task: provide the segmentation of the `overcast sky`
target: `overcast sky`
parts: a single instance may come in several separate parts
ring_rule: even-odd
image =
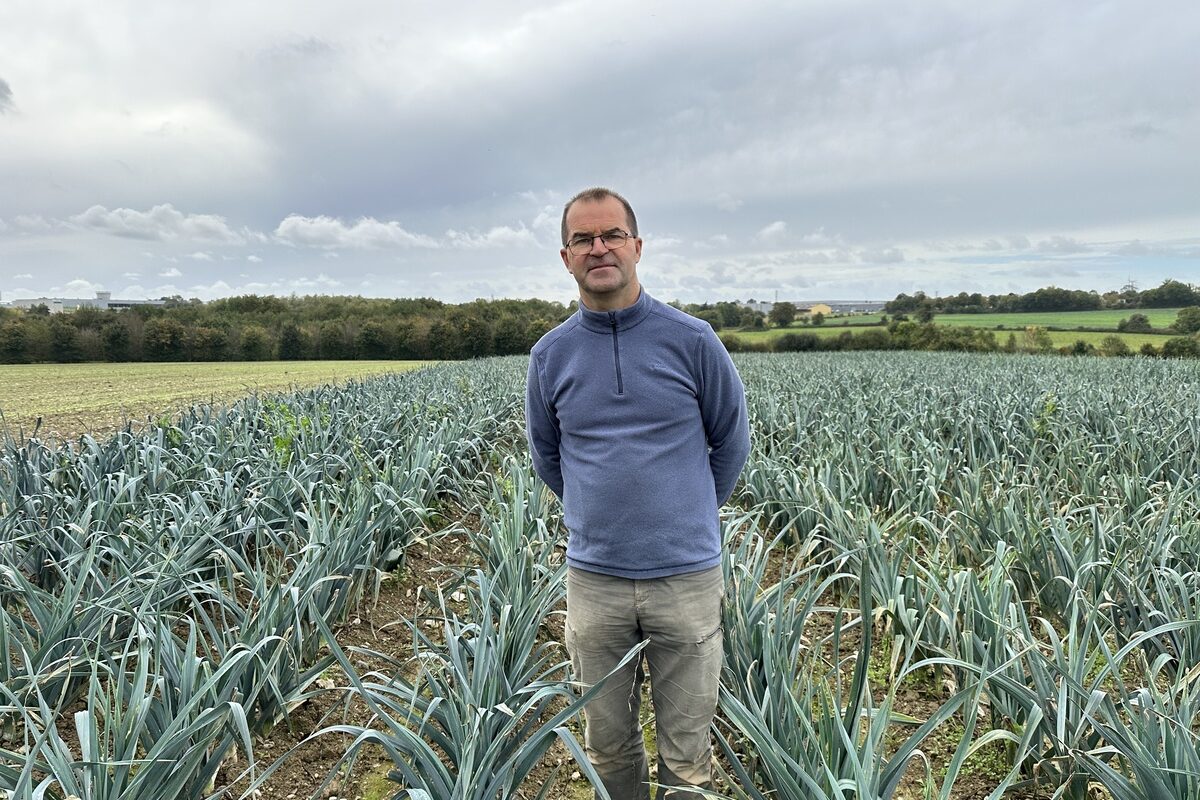
[[[580,188],[601,183],[624,193],[637,210],[645,247],[638,274],[660,299],[887,299],[899,292],[1026,291],[1046,285],[1108,290],[1133,280],[1144,289],[1169,277],[1200,283],[1200,5],[1193,0],[1138,2],[533,2],[160,3],[5,0],[0,6],[0,292],[5,300],[23,296],[216,297],[247,293],[429,296],[455,302],[481,297],[573,298],[574,284],[558,256],[561,204]]]

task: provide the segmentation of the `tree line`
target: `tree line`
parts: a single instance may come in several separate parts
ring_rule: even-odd
[[[1079,311],[1106,309],[1129,309],[1172,308],[1200,305],[1200,287],[1168,278],[1159,286],[1139,292],[1133,285],[1127,285],[1118,291],[1099,292],[1046,287],[1024,294],[987,295],[962,292],[952,296],[929,296],[919,291],[912,295],[901,293],[885,305],[884,311],[889,314],[947,314]]]
[[[138,306],[120,311],[85,307],[69,313],[51,314],[44,305],[27,310],[0,308],[0,363],[104,361],[191,361],[397,359],[444,360],[526,353],[537,340],[574,310],[560,303],[541,300],[478,300],[457,305],[430,299],[382,299],[328,296],[284,297],[248,295],[206,302],[171,297],[163,306]]]
[[[386,360],[450,360],[525,353],[543,335],[571,314],[576,306],[541,300],[481,300],[453,305],[432,299],[381,299],[339,296],[285,297],[246,295],[207,302],[169,298],[163,306],[137,306],[123,311],[88,308],[54,315],[44,306],[23,310],[0,307],[0,363],[168,361],[321,360],[375,359]],[[889,322],[854,335],[848,331],[832,338],[801,332],[784,334],[769,344],[750,344],[733,336],[724,338],[728,350],[889,350],[893,349],[1046,352],[1055,351],[1046,330],[1034,327],[1000,341],[992,331],[929,324],[932,314],[927,305],[919,307],[911,322],[898,310]],[[722,330],[758,330],[768,325],[764,315],[732,301],[712,304],[672,304]],[[1194,337],[1168,340],[1161,349],[1148,344],[1139,351],[1144,355],[1200,358],[1200,345]],[[1129,355],[1130,349],[1120,337],[1111,336],[1096,346],[1081,341],[1060,351],[1078,354]],[[1200,307],[1183,308],[1174,327],[1181,333],[1200,332]],[[769,323],[779,328],[791,325],[790,304],[780,302],[772,312]],[[1124,331],[1150,330],[1146,317],[1133,313],[1121,326]],[[1186,285],[1167,281],[1171,306],[1183,304],[1183,298],[1170,284]],[[1063,291],[1051,287],[1031,294]]]

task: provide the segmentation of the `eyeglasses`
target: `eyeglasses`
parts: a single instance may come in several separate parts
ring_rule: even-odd
[[[585,255],[592,250],[595,239],[599,238],[608,250],[614,250],[622,247],[632,238],[632,234],[619,230],[614,230],[595,236],[590,236],[585,234],[577,235],[568,242],[567,248],[573,255]]]

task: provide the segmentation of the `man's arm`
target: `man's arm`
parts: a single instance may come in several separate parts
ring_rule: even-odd
[[[525,405],[527,438],[536,473],[561,500],[563,493],[563,480],[561,471],[559,446],[560,434],[557,420],[546,404],[542,391],[536,356],[531,356],[528,372]]]
[[[722,505],[729,499],[748,456],[750,448],[748,416],[743,384],[724,346],[710,328],[700,340],[699,363],[701,378],[700,410],[710,450],[709,457],[718,503]]]

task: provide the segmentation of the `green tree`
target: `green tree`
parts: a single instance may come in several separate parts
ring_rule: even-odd
[[[532,343],[536,343],[540,339],[557,325],[557,323],[545,317],[536,317],[528,322],[527,329],[528,340]]]
[[[454,311],[450,316],[450,324],[457,328],[459,341],[463,351],[462,355],[467,358],[486,357],[493,354],[493,335],[491,326],[484,317],[473,310],[469,311]]]
[[[60,363],[67,363],[79,361],[81,357],[79,335],[78,329],[62,314],[53,316],[50,323],[50,353],[53,360]]]
[[[1128,319],[1123,319],[1118,323],[1117,330],[1123,332],[1141,332],[1145,333],[1154,331],[1147,316],[1140,313],[1133,313]]]
[[[392,340],[393,348],[391,357],[405,360],[422,358],[424,344],[424,332],[418,329],[417,318],[409,318],[398,321],[395,326]]]
[[[182,324],[173,319],[163,317],[148,320],[145,325],[143,333],[143,346],[146,357],[151,360],[160,361],[176,361],[182,359],[185,340],[186,330]]]
[[[308,347],[307,337],[301,329],[295,323],[289,322],[283,325],[280,331],[279,346],[279,360],[300,360],[304,358]]]
[[[465,358],[465,349],[461,341],[459,328],[443,317],[432,322],[429,329],[428,340],[428,348],[433,358],[441,360],[453,360]]]
[[[228,334],[224,329],[206,326],[198,326],[190,332],[189,341],[189,347],[191,358],[198,361],[222,361],[228,358],[229,338]]]
[[[1162,351],[1162,356],[1166,358],[1187,358],[1189,359],[1200,358],[1200,341],[1193,337],[1178,337],[1169,339],[1163,344]]]
[[[373,321],[368,321],[360,327],[355,337],[355,349],[356,357],[362,359],[380,360],[385,359],[389,356],[391,349],[391,338],[387,329],[381,322]]]
[[[727,328],[732,327],[737,327],[741,322],[742,308],[737,302],[722,301],[715,304],[715,309],[720,313],[722,326]]]
[[[110,362],[121,362],[129,360],[130,354],[130,334],[128,326],[120,322],[114,321],[106,324],[101,328],[100,336],[105,359]]]
[[[0,361],[7,363],[27,363],[29,359],[26,349],[27,343],[27,335],[24,323],[19,320],[12,320],[0,325]]]
[[[1168,279],[1163,282],[1159,287],[1142,292],[1139,299],[1140,306],[1144,308],[1165,308],[1191,306],[1200,304],[1200,294],[1191,286],[1182,282]]]
[[[795,319],[797,311],[795,305],[785,301],[776,303],[772,306],[769,316],[770,321],[777,327],[789,327]]]
[[[810,318],[810,321],[813,326],[820,326],[824,324],[825,320],[825,315],[821,312],[818,311],[813,313]]]
[[[1130,355],[1130,348],[1123,338],[1115,335],[1111,335],[1103,338],[1100,344],[1100,351],[1104,356],[1113,357],[1121,357]]]
[[[348,340],[345,324],[341,321],[330,320],[322,323],[318,329],[317,341],[318,358],[332,360],[346,359],[352,357],[352,345]]]
[[[241,330],[239,352],[242,359],[249,361],[256,361],[267,360],[272,356],[273,344],[267,331],[259,325],[247,325]]]
[[[708,309],[699,311],[694,314],[697,318],[706,322],[712,327],[714,331],[720,331],[724,326],[724,318],[720,311],[713,309]]]
[[[749,308],[744,308],[741,313],[738,324],[744,328],[753,330],[758,329],[762,329],[764,326],[763,322],[764,316],[759,312]]]
[[[1040,353],[1049,353],[1054,349],[1052,337],[1050,336],[1049,332],[1039,326],[1032,325],[1026,327],[1024,338],[1024,348],[1027,352]]]
[[[1189,306],[1179,310],[1173,327],[1178,332],[1185,334],[1195,333],[1200,331],[1200,306]]]
[[[513,355],[526,353],[533,343],[527,339],[528,324],[516,316],[507,314],[497,319],[494,330],[494,348],[497,355]]]

